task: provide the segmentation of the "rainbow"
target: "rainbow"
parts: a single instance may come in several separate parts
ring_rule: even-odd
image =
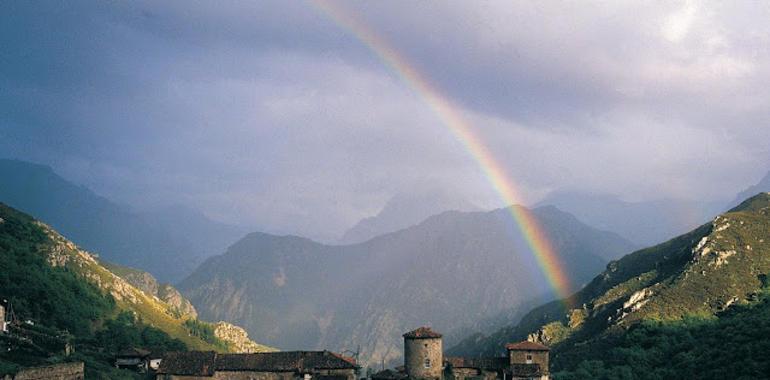
[[[415,93],[419,95],[470,154],[477,163],[496,192],[506,205],[519,205],[521,199],[513,183],[506,174],[502,166],[494,157],[478,136],[474,133],[471,125],[441,93],[412,65],[383,39],[344,8],[326,0],[311,0],[312,4],[344,29],[348,30],[359,40],[372,51],[406,83]],[[514,220],[524,237],[545,277],[558,297],[566,300],[570,292],[570,280],[564,272],[549,240],[530,211],[522,207],[508,207]]]

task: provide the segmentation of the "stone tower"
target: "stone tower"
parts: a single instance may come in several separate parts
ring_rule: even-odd
[[[404,334],[404,363],[407,376],[412,379],[441,379],[443,370],[443,352],[442,335],[432,330],[428,327],[421,327],[417,329]]]

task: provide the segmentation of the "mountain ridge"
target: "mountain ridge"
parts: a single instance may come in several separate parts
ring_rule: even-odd
[[[529,258],[527,242],[518,233],[508,208],[486,212],[466,212],[450,211],[432,216],[415,226],[379,236],[355,245],[329,245],[294,236],[277,236],[256,232],[232,245],[226,253],[210,258],[179,285],[179,290],[192,301],[203,318],[234,321],[268,344],[288,349],[315,349],[326,348],[340,351],[361,346],[363,363],[399,360],[401,352],[400,334],[417,324],[430,323],[442,330],[472,322],[518,306],[537,294],[546,294],[551,291],[534,262]],[[632,245],[615,234],[594,230],[555,208],[532,210],[572,268],[575,276],[574,288],[590,278],[584,275],[599,270],[608,259],[631,249]],[[527,294],[518,292],[516,285],[530,283]],[[466,294],[477,294],[469,299]]]
[[[364,218],[359,221],[344,233],[337,243],[342,244],[353,244],[360,243],[378,236],[398,231],[418,224],[431,216],[447,211],[480,211],[478,207],[464,199],[441,188],[433,187],[409,194],[403,193],[397,194],[389,199],[376,215]]]
[[[636,244],[640,247],[652,245],[667,240],[694,228],[702,222],[727,209],[724,202],[718,201],[707,202],[670,199],[662,199],[650,201],[629,202],[621,199],[617,196],[609,194],[591,194],[573,191],[557,191],[550,194],[544,199],[537,203],[536,206],[553,205],[572,214],[585,223],[599,229],[615,232]]]
[[[196,218],[188,212],[178,217],[168,210],[158,210],[148,213],[137,213],[113,202],[83,186],[77,185],[59,176],[51,167],[17,160],[0,159],[0,175],[4,182],[0,189],[0,200],[12,207],[35,216],[53,227],[82,247],[98,254],[107,261],[147,271],[163,281],[174,283],[194,269],[197,262],[208,256],[219,253],[242,234],[240,229],[209,220],[199,214]]]

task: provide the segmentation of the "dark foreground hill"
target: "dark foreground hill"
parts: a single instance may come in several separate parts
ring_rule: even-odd
[[[332,246],[297,237],[253,233],[232,246],[225,254],[208,259],[188,278],[180,284],[180,289],[193,303],[203,319],[227,320],[244,326],[252,336],[259,336],[265,343],[285,349],[303,349],[360,350],[363,364],[376,364],[398,360],[402,349],[401,334],[425,323],[447,333],[455,328],[474,325],[478,322],[544,298],[551,290],[513,222],[508,208],[490,212],[447,212],[430,218],[415,226],[354,245]],[[605,266],[608,259],[630,251],[631,244],[616,235],[592,229],[552,206],[532,211],[552,242],[572,281],[569,285],[575,290]]]
[[[750,379],[766,377],[770,366],[768,335],[770,331],[768,284],[770,269],[770,193],[762,193],[745,201],[735,208],[691,232],[659,245],[635,252],[609,264],[606,270],[570,300],[556,301],[534,309],[517,325],[503,329],[488,337],[478,336],[470,337],[449,351],[473,355],[496,353],[500,342],[526,338],[543,342],[553,347],[553,370],[560,372],[556,378],[650,379],[669,378],[697,378],[701,379],[734,378]]]

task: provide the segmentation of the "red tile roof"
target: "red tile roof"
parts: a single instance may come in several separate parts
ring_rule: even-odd
[[[443,336],[439,333],[434,331],[429,327],[420,327],[412,331],[403,334],[403,338],[418,339],[436,338],[440,338]]]
[[[518,343],[510,343],[505,346],[507,350],[533,351],[548,351],[551,349],[544,345],[538,343],[527,341],[523,341]]]

